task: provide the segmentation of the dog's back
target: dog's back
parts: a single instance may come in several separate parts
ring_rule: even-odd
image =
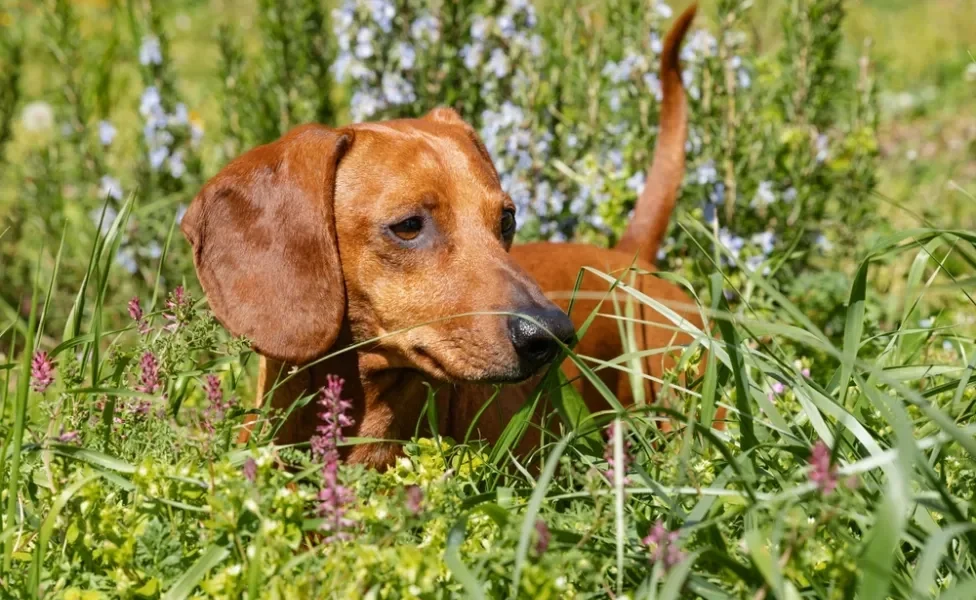
[[[645,187],[639,198],[632,218],[619,243],[612,250],[586,245],[537,243],[514,246],[511,253],[559,306],[568,311],[579,273],[586,267],[610,274],[671,308],[700,328],[701,320],[689,296],[677,286],[647,273],[655,270],[654,260],[667,229],[684,174],[687,110],[679,59],[680,47],[697,10],[693,4],[678,19],[667,36],[662,53],[660,77],[663,95],[660,114],[660,130]],[[661,350],[643,360],[643,374],[659,379],[665,370],[674,364],[674,355],[691,341],[690,336],[677,330],[672,322],[645,304],[622,292],[616,294],[615,299],[607,296],[611,283],[592,272],[584,272],[570,314],[578,330],[595,309],[606,316],[595,318],[575,349],[578,354],[599,361],[612,361],[626,352]],[[634,389],[627,372],[611,367],[599,371],[601,378],[625,405],[633,401]],[[632,298],[635,347],[625,348],[622,340],[627,321],[614,317],[623,316],[627,298]],[[591,410],[606,408],[606,403],[590,383],[581,378],[576,381]],[[659,390],[659,386],[646,382],[645,392],[648,402]],[[578,375],[577,367],[568,359],[562,368],[569,375]]]

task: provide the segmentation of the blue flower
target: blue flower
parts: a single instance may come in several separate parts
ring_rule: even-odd
[[[405,42],[399,42],[397,49],[397,54],[399,58],[400,67],[406,70],[410,70],[414,67],[416,59],[416,52],[412,46]]]
[[[776,198],[773,189],[773,184],[769,181],[762,181],[759,184],[756,194],[750,204],[751,207],[765,207],[775,202]]]
[[[184,162],[184,152],[181,148],[171,154],[167,162],[170,174],[174,179],[180,179],[185,174],[186,170]]]
[[[646,177],[644,171],[636,171],[631,177],[627,179],[626,185],[628,189],[640,194],[644,187]]]
[[[104,175],[101,180],[100,196],[107,197],[117,200],[121,200],[123,195],[123,190],[119,180],[108,175]]]
[[[751,238],[751,242],[759,246],[764,255],[769,255],[773,250],[775,245],[776,235],[771,231],[765,231],[765,232],[754,234]]]
[[[715,182],[717,178],[717,172],[714,161],[708,160],[697,168],[695,175],[696,182],[700,185],[706,185]]]
[[[103,146],[107,146],[111,145],[117,133],[116,129],[112,124],[112,123],[106,120],[99,121],[98,129],[98,133],[100,141]]]
[[[160,41],[156,36],[149,35],[143,38],[139,51],[139,61],[143,66],[156,65],[162,64],[162,57]]]
[[[505,77],[510,71],[510,65],[508,57],[502,48],[495,48],[492,52],[487,66],[494,74],[498,79]]]

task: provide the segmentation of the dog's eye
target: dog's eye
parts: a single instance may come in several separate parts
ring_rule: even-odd
[[[414,240],[419,235],[423,228],[424,222],[421,217],[411,217],[390,226],[390,230],[399,238],[406,241]]]
[[[514,235],[516,227],[515,211],[510,209],[505,209],[502,216],[501,223],[502,236],[507,239],[512,237]]]

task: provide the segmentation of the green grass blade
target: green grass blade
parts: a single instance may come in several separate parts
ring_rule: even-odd
[[[186,600],[193,591],[210,571],[224,561],[230,554],[230,550],[223,546],[214,544],[210,546],[200,557],[169,589],[162,597],[162,600]]]

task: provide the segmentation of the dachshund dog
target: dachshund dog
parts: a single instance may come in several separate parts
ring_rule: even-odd
[[[437,108],[421,118],[358,124],[337,128],[306,124],[233,160],[201,189],[182,221],[181,230],[192,245],[196,271],[216,318],[233,334],[246,336],[261,356],[257,402],[270,395],[273,408],[287,409],[299,398],[324,386],[330,373],[343,377],[355,424],[346,434],[383,440],[409,439],[427,402],[429,386],[435,388],[440,431],[460,440],[498,383],[508,383],[475,425],[480,437],[494,442],[539,381],[540,371],[560,354],[560,342],[567,344],[610,287],[607,281],[587,271],[569,318],[569,296],[583,267],[624,274],[626,283],[666,305],[693,305],[682,289],[651,275],[658,247],[664,236],[684,173],[687,110],[679,65],[679,49],[696,11],[694,4],[679,17],[666,38],[661,61],[662,104],[660,131],[647,182],[625,234],[613,250],[580,244],[512,244],[516,226],[515,205],[503,190],[488,151],[472,127],[450,108]],[[637,345],[643,350],[661,350],[644,359],[644,373],[659,378],[690,338],[644,304],[635,308]],[[574,349],[582,356],[608,362],[624,353],[619,318],[596,318]],[[306,442],[316,431],[316,405],[312,402],[292,412],[276,434],[278,443]],[[392,463],[401,448],[395,441],[353,445],[346,459],[379,467]],[[569,359],[562,367],[593,411],[606,408],[605,401]],[[634,400],[629,373],[607,367],[597,373],[624,405]],[[700,327],[696,312],[679,308],[674,310]],[[286,373],[329,355],[288,379]],[[652,399],[659,389],[645,381],[646,397]],[[534,442],[530,431],[521,447]]]

